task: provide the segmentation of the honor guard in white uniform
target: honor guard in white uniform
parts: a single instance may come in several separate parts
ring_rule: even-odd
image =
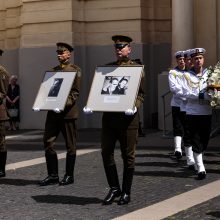
[[[182,103],[182,99],[178,94],[181,90],[181,85],[180,81],[182,80],[183,74],[185,71],[184,51],[179,51],[175,53],[175,56],[177,64],[175,68],[170,70],[169,73],[168,78],[170,90],[171,91],[173,95],[171,100],[172,114],[173,125],[174,145],[174,154],[177,159],[180,159],[182,156],[182,147],[181,149],[182,144],[182,140],[184,132],[183,121],[184,117],[184,113],[180,111],[180,107]]]
[[[196,48],[191,50],[191,55],[193,66],[191,70],[184,74],[184,77],[182,83],[182,90],[181,92],[183,97],[187,98],[186,108],[185,106],[186,114],[186,119],[189,132],[190,143],[192,147],[193,154],[195,161],[195,166],[198,171],[198,179],[203,179],[206,177],[206,173],[205,168],[203,162],[203,153],[206,149],[208,144],[211,130],[211,124],[212,110],[209,101],[209,97],[206,92],[208,74],[208,70],[203,67],[204,63],[204,59],[205,49],[201,48]]]
[[[187,49],[189,50],[184,51],[185,63],[185,68],[186,70],[190,70],[193,66],[192,60],[191,57],[191,53],[192,49]]]
[[[195,161],[193,155],[192,146],[190,140],[188,125],[186,119],[186,109],[187,99],[184,97],[182,97],[182,101],[180,106],[180,110],[182,113],[183,120],[182,120],[184,132],[183,139],[184,147],[185,151],[186,161],[188,168],[192,170],[195,170]],[[183,74],[183,77],[177,79],[179,84],[182,86],[184,78],[184,74],[186,74],[188,70],[192,68],[193,66],[191,59],[191,49],[189,49],[185,51],[184,50],[185,70]],[[176,96],[180,95],[177,92]]]

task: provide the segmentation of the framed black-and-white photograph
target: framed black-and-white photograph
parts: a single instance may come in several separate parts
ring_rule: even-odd
[[[58,108],[59,110],[63,110],[64,109],[67,98],[73,83],[76,75],[76,72],[60,72],[46,71],[43,80],[41,84],[37,95],[33,106],[33,109],[46,110],[52,110]]]
[[[136,99],[138,92],[143,71],[143,65],[138,65],[136,66],[100,66],[96,67],[95,73],[86,106],[94,111],[101,111],[122,112],[134,108]]]

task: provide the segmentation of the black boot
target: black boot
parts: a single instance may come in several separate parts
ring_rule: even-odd
[[[6,175],[5,170],[7,155],[7,151],[5,152],[0,152],[0,178],[3,177],[7,176]]]
[[[176,151],[175,150],[174,155],[176,158],[178,160],[182,158],[182,153],[180,151]]]
[[[67,153],[66,158],[66,174],[65,174],[63,179],[61,180],[59,184],[62,185],[66,185],[74,183],[74,171],[75,163],[76,155],[71,155]]]
[[[111,166],[104,166],[107,179],[108,183],[110,187],[110,189],[107,195],[103,201],[103,205],[108,205],[112,204],[112,203],[117,196],[118,198],[121,194],[121,192],[118,177],[116,166],[117,165],[113,165]]]
[[[122,194],[118,202],[118,205],[124,205],[129,203],[130,201],[130,195],[132,182],[133,178],[134,168],[124,168],[123,177],[122,190]]]
[[[47,185],[59,183],[58,170],[58,163],[57,154],[45,154],[47,167],[48,172],[48,176],[43,180],[39,182],[40,187],[41,186],[45,186]]]
[[[206,178],[206,172],[204,171],[200,172],[198,174],[198,180],[202,180]]]

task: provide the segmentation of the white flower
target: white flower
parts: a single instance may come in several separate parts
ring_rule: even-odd
[[[212,100],[210,103],[211,107],[215,107],[217,105],[215,101]]]
[[[215,85],[216,83],[216,79],[215,78],[211,76],[208,80],[208,85]]]
[[[218,69],[214,69],[214,73],[220,74],[220,70]]]
[[[208,87],[207,92],[210,97],[211,97],[211,101],[210,104],[213,108],[218,107],[220,106],[220,62],[218,62],[214,67],[210,66],[208,69],[209,73],[209,76],[207,80]]]

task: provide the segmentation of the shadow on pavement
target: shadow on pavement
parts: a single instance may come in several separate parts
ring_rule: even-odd
[[[178,172],[166,171],[136,171],[135,170],[134,175],[141,176],[146,176],[163,177],[169,177],[186,178],[191,178],[195,175],[192,171],[188,171],[188,169],[184,169]]]
[[[216,164],[216,165],[220,164],[220,161],[212,160],[214,161],[204,160],[204,164]]]
[[[40,151],[44,152],[44,146],[42,145],[36,145],[28,143],[16,144],[12,145],[11,143],[7,145],[7,149],[10,151],[36,151],[34,152]],[[93,145],[89,143],[87,144],[89,145],[82,146],[77,144],[77,150],[84,149],[96,149],[101,147],[98,145]],[[57,144],[55,142],[55,146],[56,150],[66,150],[66,148],[64,144],[63,145]]]
[[[211,156],[216,157],[220,157],[220,153],[218,152],[213,152],[215,153],[211,152],[206,152],[205,151],[204,156]]]
[[[164,167],[171,167],[176,168],[174,167],[179,167],[180,165],[179,163],[175,163],[163,162],[137,162],[136,161],[135,166],[149,166]]]
[[[156,157],[161,158],[170,158],[171,156],[167,154],[158,154],[152,153],[148,153],[146,154],[136,154],[136,157],[142,157],[140,158],[145,157],[150,157],[150,158],[154,157],[158,158]]]
[[[220,217],[220,211],[208,211],[206,214],[217,218]]]
[[[83,197],[71,196],[53,195],[40,195],[36,196],[32,196],[32,197],[36,202],[41,203],[52,203],[57,204],[55,203],[64,204],[69,204],[82,205],[93,204],[102,203],[102,200],[94,197]]]
[[[13,179],[1,178],[0,185],[4,185],[2,184],[9,185],[20,186],[31,185],[35,185],[40,181],[38,180],[31,180],[17,179]]]
[[[207,175],[209,173],[220,174],[220,170],[218,169],[208,169],[210,168],[206,169]]]

